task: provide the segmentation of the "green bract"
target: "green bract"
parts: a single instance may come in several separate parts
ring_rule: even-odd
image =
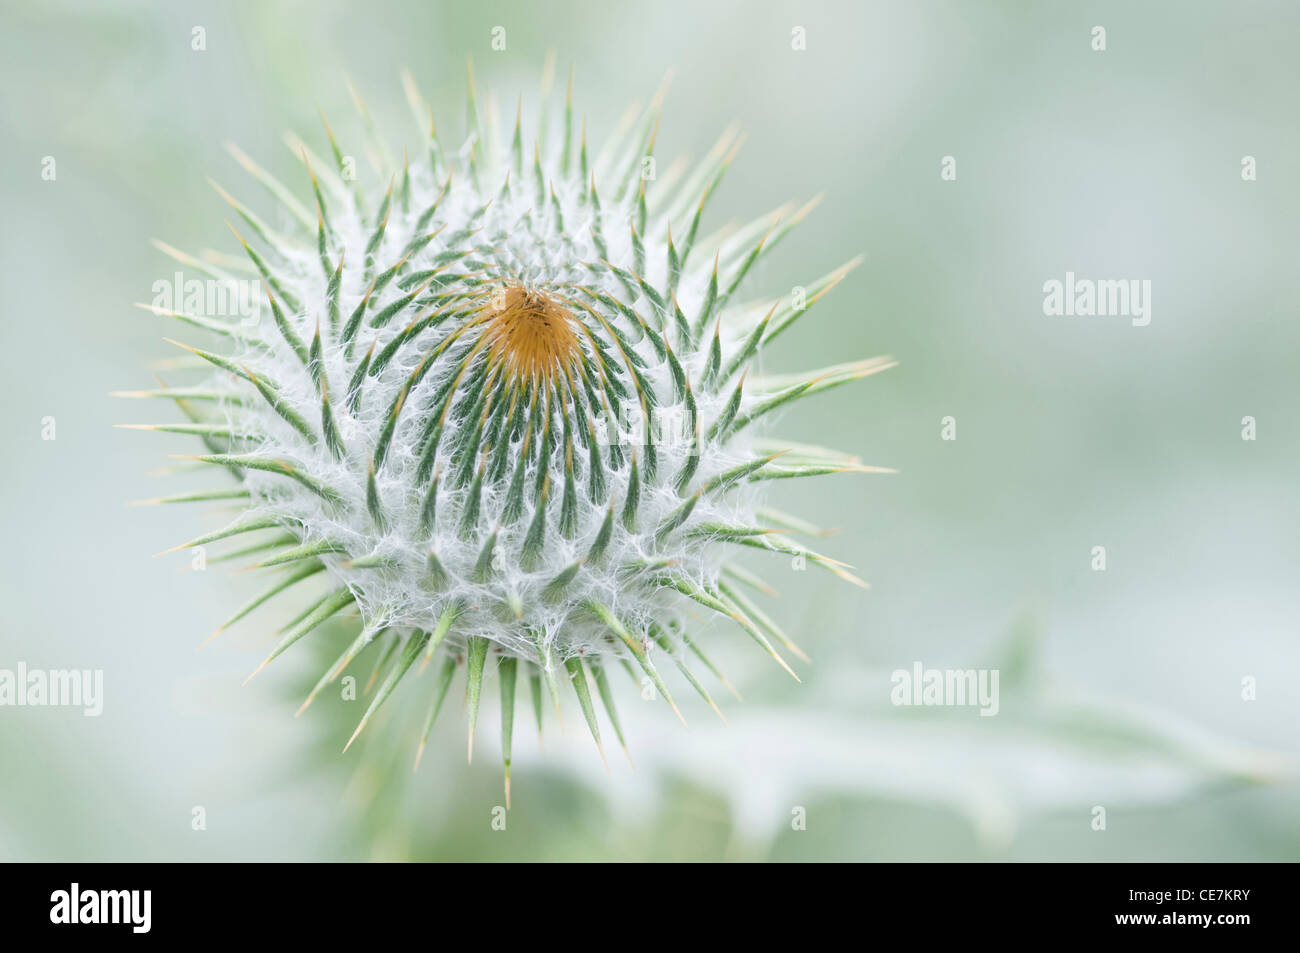
[[[267,220],[222,191],[241,221],[234,227],[251,265],[247,272],[159,247],[224,290],[257,280],[265,296],[261,310],[217,315],[171,301],[146,307],[200,327],[218,343],[189,349],[209,371],[194,387],[130,393],[173,400],[189,421],[151,428],[193,434],[205,444],[200,460],[236,484],[156,501],[234,500],[247,509],[231,526],[184,544],[189,547],[256,531],[272,535],[248,551],[276,576],[270,590],[236,612],[221,629],[309,579],[329,579],[329,587],[284,633],[263,666],[335,616],[355,609],[360,630],[310,694],[307,703],[365,651],[378,652],[386,667],[357,733],[411,670],[439,659],[420,750],[459,665],[466,669],[470,747],[485,673],[495,666],[501,688],[507,789],[516,683],[527,680],[540,727],[545,693],[559,706],[560,682],[567,680],[599,745],[593,686],[621,743],[607,670],[618,663],[649,682],[678,711],[663,671],[670,665],[716,710],[708,691],[689,666],[697,662],[722,679],[686,625],[702,608],[729,619],[789,671],[778,647],[803,655],[745,593],[768,586],[728,560],[742,546],[808,561],[857,583],[842,564],[808,549],[787,535],[810,530],[805,522],[761,505],[765,481],[869,469],[841,452],[754,436],[773,410],[893,365],[886,357],[774,378],[751,372],[770,344],[855,265],[854,261],[774,301],[743,302],[736,297],[747,274],[814,205],[783,207],[742,227],[702,236],[704,209],[736,150],[732,131],[697,165],[655,169],[659,97],[593,157],[573,122],[570,93],[553,129],[543,120],[527,147],[520,117],[503,149],[485,139],[471,80],[467,136],[449,149],[409,76],[406,90],[421,131],[414,148],[393,153],[365,114],[371,177],[326,127],[329,160],[289,139],[304,168],[302,200],[236,149],[235,157],[277,201]]]

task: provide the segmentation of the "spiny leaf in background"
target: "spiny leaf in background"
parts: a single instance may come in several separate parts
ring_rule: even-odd
[[[804,547],[788,533],[825,534],[797,517],[763,506],[765,481],[842,472],[881,472],[842,452],[756,437],[772,410],[894,365],[883,357],[776,378],[750,372],[769,344],[847,275],[855,260],[778,299],[744,304],[734,298],[747,274],[812,207],[783,207],[741,228],[702,236],[704,209],[737,150],[730,130],[694,170],[652,174],[662,92],[595,155],[572,111],[572,82],[554,129],[541,122],[527,149],[520,108],[506,149],[492,150],[470,81],[468,133],[458,146],[444,144],[413,79],[403,77],[420,138],[396,160],[361,107],[368,138],[360,146],[378,174],[366,182],[327,123],[328,163],[295,136],[287,140],[303,167],[303,201],[237,148],[231,154],[278,203],[271,224],[219,186],[239,221],[230,225],[250,263],[194,258],[159,242],[161,251],[219,283],[259,282],[264,300],[256,321],[149,304],[147,310],[215,334],[218,351],[182,345],[208,376],[185,388],[119,392],[119,396],[171,400],[187,421],[135,426],[199,436],[207,453],[188,457],[239,483],[148,502],[234,500],[246,510],[234,523],[175,549],[270,530],[275,540],[248,549],[274,577],[266,592],[238,609],[215,634],[322,571],[332,583],[279,636],[262,667],[345,610],[359,616],[359,631],[319,681],[302,708],[364,653],[375,655],[369,704],[348,745],[405,679],[439,656],[416,752],[421,752],[458,666],[465,665],[470,754],[486,675],[500,685],[507,798],[517,683],[528,682],[540,732],[546,694],[558,715],[564,695],[577,705],[603,756],[599,710],[622,746],[608,669],[614,665],[653,687],[685,722],[663,673],[675,668],[718,716],[722,714],[693,665],[730,687],[687,626],[700,606],[727,620],[793,676],[782,650],[807,657],[737,585],[771,596],[773,587],[731,559],[741,546],[805,560],[861,585],[843,563]]]

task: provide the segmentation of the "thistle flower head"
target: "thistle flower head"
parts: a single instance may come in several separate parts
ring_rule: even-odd
[[[766,584],[729,561],[741,546],[802,559],[856,582],[845,566],[794,541],[806,523],[761,505],[765,481],[868,468],[842,453],[757,436],[770,414],[785,404],[891,366],[885,357],[781,377],[759,377],[754,363],[853,263],[772,301],[737,298],[745,277],[811,208],[784,208],[708,238],[700,232],[706,206],[735,151],[735,133],[728,133],[699,165],[655,172],[659,97],[593,158],[574,122],[570,96],[553,129],[544,121],[527,149],[519,115],[508,145],[497,152],[485,136],[471,86],[467,136],[455,149],[442,142],[409,76],[406,90],[421,127],[418,143],[396,157],[372,127],[366,147],[379,176],[363,176],[326,124],[329,163],[296,138],[289,143],[304,165],[304,201],[236,149],[236,158],[277,200],[269,221],[222,190],[239,219],[233,228],[266,295],[260,320],[232,320],[177,307],[148,306],[211,333],[219,344],[189,350],[209,371],[199,386],[134,393],[173,399],[189,422],[150,426],[201,437],[206,450],[195,458],[234,479],[232,487],[167,499],[237,499],[246,510],[235,522],[186,546],[260,531],[255,564],[276,574],[270,589],[225,624],[312,578],[329,580],[327,589],[284,633],[263,666],[336,615],[356,610],[359,628],[307,701],[377,642],[396,649],[357,732],[417,663],[440,658],[424,738],[460,665],[466,668],[471,747],[485,670],[496,667],[501,687],[507,779],[516,680],[529,677],[540,726],[543,693],[573,692],[599,745],[592,683],[622,741],[606,671],[614,660],[630,663],[680,715],[664,672],[671,666],[716,710],[693,665],[718,672],[690,632],[702,614],[722,615],[786,668],[785,653],[803,654],[745,592]],[[240,273],[163,248],[216,282],[235,281]]]

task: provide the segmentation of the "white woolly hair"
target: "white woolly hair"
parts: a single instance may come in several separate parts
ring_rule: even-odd
[[[433,630],[448,603],[479,608],[471,627],[449,633],[448,642],[457,646],[466,635],[483,636],[515,656],[538,661],[538,632],[556,660],[614,648],[601,622],[575,617],[574,608],[594,598],[641,632],[652,619],[662,624],[681,611],[683,597],[674,589],[643,586],[619,568],[660,561],[702,589],[713,589],[721,561],[714,543],[679,530],[663,545],[655,543],[654,531],[684,501],[670,481],[643,484],[635,532],[616,519],[603,565],[579,571],[562,602],[549,606],[540,593],[556,574],[588,552],[607,515],[608,502],[593,503],[586,487],[591,475],[576,462],[578,531],[571,538],[547,532],[537,570],[525,571],[517,557],[531,522],[528,516],[496,529],[506,486],[483,484],[480,510],[485,516],[479,533],[462,540],[458,531],[470,487],[440,490],[433,533],[418,531],[422,499],[415,477],[424,410],[459,367],[453,360],[438,361],[409,394],[376,484],[387,518],[385,532],[377,531],[367,506],[367,469],[390,408],[420,362],[459,329],[449,322],[424,333],[417,347],[402,347],[380,376],[367,380],[356,414],[333,405],[346,453],[335,461],[323,443],[310,444],[243,381],[231,391],[242,403],[224,405],[235,432],[261,437],[251,453],[283,459],[336,492],[342,501],[331,502],[293,480],[255,470],[245,473],[257,514],[287,519],[300,528],[302,541],[342,543],[343,552],[321,556],[331,572],[353,592],[368,629]],[[432,226],[453,233],[475,218],[480,235],[491,236],[507,274],[532,288],[545,289],[578,282],[614,298],[625,294],[614,274],[584,269],[577,245],[556,233],[548,217],[537,223],[524,189],[506,190],[491,202],[464,176],[446,195]],[[320,415],[320,397],[303,365],[263,307],[263,318],[249,331],[237,360],[262,379],[275,382],[283,400],[307,421]],[[658,360],[645,333],[630,347],[645,362],[644,379],[657,396],[656,417],[666,423],[652,432],[661,473],[678,474],[696,446],[671,425],[687,417],[682,401],[675,399],[669,365]],[[327,283],[314,251],[290,245],[279,278],[304,307],[289,316],[302,340],[311,340],[317,318],[326,313]],[[597,211],[579,202],[580,188],[555,192],[560,216],[577,237],[601,228],[610,237],[609,252],[617,261],[631,254],[626,228],[635,194]],[[416,237],[419,211],[428,208],[443,189],[429,168],[412,168],[410,212],[393,209],[374,259],[394,262]],[[702,497],[689,517],[689,524],[753,525],[755,492],[746,485],[722,497]],[[358,261],[373,229],[353,205],[330,217],[347,263],[352,248]],[[699,482],[753,458],[747,439],[709,446]],[[357,367],[341,347],[325,347],[319,371],[339,395]],[[605,420],[603,432],[633,450],[644,440],[646,420],[640,403],[631,401],[616,434]],[[658,264],[644,278],[660,286],[666,278],[664,227],[650,227],[644,240],[646,262]],[[339,312],[348,316],[360,304],[369,284],[362,269],[344,269]],[[696,314],[710,274],[699,268],[684,278],[677,298],[685,313]],[[700,421],[716,420],[731,394],[700,389],[694,395]],[[605,472],[610,499],[625,501],[634,453],[628,452],[621,467]],[[399,316],[357,347],[379,355],[408,324]],[[476,583],[474,570],[488,533],[497,532],[492,579]],[[450,580],[436,592],[427,588],[427,558],[432,547]],[[701,378],[709,352],[697,350],[678,355],[690,380]],[[414,272],[425,271],[445,248],[435,241],[406,261]],[[369,305],[376,313],[407,295],[394,281]],[[551,487],[564,486],[564,455],[552,453],[548,467]],[[521,621],[485,609],[506,604],[507,593],[525,607]],[[380,570],[349,568],[353,558],[384,555],[392,562]],[[455,447],[460,429],[476,421],[449,419],[441,441]],[[528,460],[524,487],[536,486],[538,461]],[[722,325],[724,353],[735,341]],[[523,436],[511,443],[510,460],[518,455]],[[221,375],[211,383],[230,387],[230,375]],[[482,170],[479,176],[490,182],[498,170]]]

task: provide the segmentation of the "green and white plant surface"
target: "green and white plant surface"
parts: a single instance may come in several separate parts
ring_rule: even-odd
[[[545,709],[571,692],[599,747],[603,738],[597,703],[619,742],[624,743],[610,680],[622,668],[684,719],[675,697],[686,686],[717,711],[707,679],[729,686],[688,622],[692,606],[725,619],[794,676],[786,656],[807,657],[757,604],[772,588],[732,558],[747,549],[805,561],[859,584],[847,566],[798,540],[816,528],[763,502],[767,483],[846,472],[878,472],[851,454],[773,437],[765,428],[780,408],[893,366],[887,356],[777,376],[756,367],[856,261],[773,298],[742,298],[746,278],[817,203],[784,206],[740,227],[706,232],[707,207],[740,143],[730,130],[700,162],[655,166],[662,91],[592,155],[569,88],[562,110],[542,110],[528,137],[520,107],[509,139],[496,148],[470,76],[465,138],[446,142],[412,78],[403,76],[419,133],[414,147],[393,151],[358,97],[369,174],[326,123],[321,154],[293,135],[287,141],[302,165],[300,190],[284,185],[236,147],[231,153],[275,202],[264,214],[217,186],[234,211],[231,227],[248,258],[191,256],[159,242],[160,249],[214,283],[261,282],[266,297],[259,321],[145,304],[216,339],[205,347],[180,344],[205,371],[192,385],[123,393],[174,402],[186,421],[130,426],[194,435],[204,451],[188,458],[225,477],[224,484],[149,502],[231,501],[242,510],[231,524],[177,546],[176,551],[258,533],[257,542],[236,552],[273,577],[270,588],[227,618],[215,636],[276,596],[325,578],[325,593],[304,605],[257,671],[337,615],[357,614],[356,632],[305,699],[304,708],[365,652],[376,655],[380,676],[353,739],[412,669],[436,665],[424,723],[415,727],[416,762],[459,669],[464,671],[470,754],[487,671],[496,668],[508,799],[516,693],[526,681],[538,729]]]

